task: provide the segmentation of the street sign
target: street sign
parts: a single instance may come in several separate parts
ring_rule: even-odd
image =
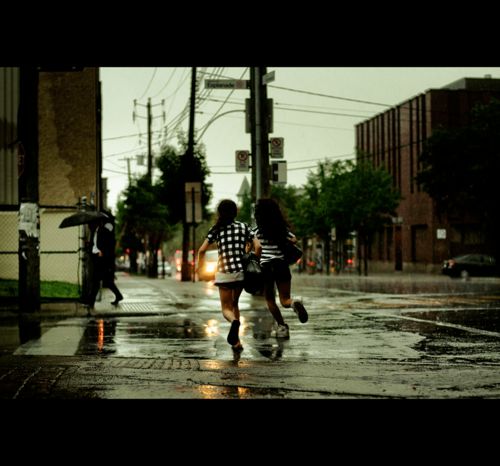
[[[263,84],[267,84],[275,80],[275,71],[272,71],[262,76],[262,80]]]
[[[205,88],[208,89],[250,89],[250,81],[248,80],[225,79],[221,80],[213,80],[205,79]]]
[[[246,150],[239,150],[235,152],[235,158],[236,166],[235,168],[237,172],[248,172],[249,170],[249,164],[250,152]]]
[[[284,138],[280,137],[275,137],[277,138],[271,138],[270,141],[270,157],[275,158],[283,158],[284,156]]]

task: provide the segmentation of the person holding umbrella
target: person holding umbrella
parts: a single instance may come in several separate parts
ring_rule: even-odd
[[[95,222],[97,226],[94,231],[91,238],[91,257],[93,269],[91,290],[88,302],[89,310],[94,308],[96,298],[102,283],[103,287],[110,289],[115,296],[115,300],[110,304],[117,306],[119,302],[123,300],[123,296],[115,283],[114,277],[115,271],[115,244],[114,223],[110,214],[105,218],[101,218]]]

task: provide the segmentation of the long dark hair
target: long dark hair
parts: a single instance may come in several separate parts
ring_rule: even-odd
[[[286,236],[289,225],[282,212],[277,202],[269,198],[258,199],[255,209],[255,218],[258,228],[266,238],[278,241],[283,240]]]
[[[229,199],[223,199],[219,204],[217,208],[218,216],[216,223],[216,227],[226,226],[233,222],[237,215],[237,206],[235,202]]]

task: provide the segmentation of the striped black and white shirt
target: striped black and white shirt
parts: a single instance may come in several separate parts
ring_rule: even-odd
[[[262,251],[260,259],[260,264],[270,261],[274,259],[284,259],[284,255],[277,242],[271,240],[265,237],[262,233],[258,227],[254,227],[253,231],[255,235],[259,240],[262,247]],[[296,237],[293,233],[288,230],[287,233],[287,238],[291,239]]]
[[[207,234],[206,238],[210,244],[217,242],[218,254],[219,255],[217,268],[218,272],[228,273],[239,272],[243,271],[243,266],[241,260],[242,255],[245,253],[245,246],[247,242],[251,242],[255,235],[249,226],[243,222],[236,221],[223,227],[212,226]]]

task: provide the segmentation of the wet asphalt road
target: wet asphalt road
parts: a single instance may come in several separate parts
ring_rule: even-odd
[[[477,279],[468,285],[442,280],[448,277],[435,277],[429,286],[399,285],[392,290],[379,284],[361,290],[357,278],[349,285],[334,278],[294,277],[294,294],[301,296],[311,318],[302,325],[291,310],[283,311],[292,335],[289,340],[276,338],[271,317],[262,298],[243,293],[240,303],[242,315],[241,339],[245,349],[241,354],[235,354],[225,340],[230,325],[223,320],[219,308],[218,290],[208,283],[182,283],[173,278],[154,280],[120,274],[118,284],[126,298],[117,309],[108,304],[113,298],[106,289],[94,315],[88,317],[81,308],[63,313],[45,313],[39,324],[40,338],[21,340],[18,322],[4,317],[1,323],[0,398],[380,398],[417,398],[500,397],[500,283],[495,279]]]

